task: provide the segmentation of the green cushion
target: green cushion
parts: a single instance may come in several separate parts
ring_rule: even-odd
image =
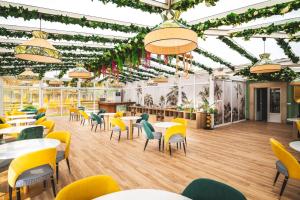
[[[39,138],[43,138],[43,128],[44,130],[43,126],[35,126],[37,127],[33,127],[27,128],[22,130],[17,139],[18,140],[34,139]]]
[[[234,188],[223,183],[219,182],[209,179],[197,179],[193,181],[192,181],[185,189],[182,194],[182,195],[192,199],[195,200],[246,200],[245,196],[240,192]]]

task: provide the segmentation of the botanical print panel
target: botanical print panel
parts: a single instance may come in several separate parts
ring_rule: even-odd
[[[238,121],[238,86],[237,82],[232,82],[232,121]]]
[[[238,85],[238,96],[239,116],[239,120],[245,119],[245,94],[246,84],[243,82],[239,82]]]
[[[224,81],[224,123],[226,123],[231,122],[231,94],[232,82],[230,81]]]

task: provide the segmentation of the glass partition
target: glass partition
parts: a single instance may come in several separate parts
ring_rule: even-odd
[[[43,107],[46,107],[47,109],[47,115],[61,115],[61,108],[62,110],[61,101],[61,93],[62,93],[61,89],[57,88],[44,88],[43,91]]]

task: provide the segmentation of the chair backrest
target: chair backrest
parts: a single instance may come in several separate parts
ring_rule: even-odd
[[[14,110],[9,114],[14,115],[23,115],[27,113],[25,113],[20,111]]]
[[[50,133],[45,137],[47,138],[56,139],[60,141],[61,143],[65,143],[65,158],[68,158],[70,150],[71,137],[71,133],[67,131],[62,130],[60,131],[54,131]]]
[[[41,109],[40,107],[37,111],[37,114],[42,113],[46,113],[46,108],[41,107]]]
[[[73,107],[72,106],[69,110],[70,113],[77,113],[78,111],[78,109]]]
[[[195,200],[246,200],[246,197],[240,192],[234,188],[230,186],[220,182],[214,180],[208,179],[197,179],[193,181],[184,189],[182,195]]]
[[[13,126],[10,124],[0,124],[0,129],[11,127]]]
[[[84,119],[88,120],[89,118],[88,114],[84,111],[83,110],[79,110],[79,112]]]
[[[101,124],[102,122],[102,118],[97,115],[93,113],[92,114],[92,118],[95,122],[96,120],[98,124]]]
[[[98,115],[102,113],[106,113],[106,110],[104,109],[100,109],[98,113]]]
[[[43,127],[41,126],[37,126],[35,127],[31,127],[23,129],[19,135],[18,134],[17,140],[23,140],[30,139],[43,138]]]
[[[172,122],[179,123],[185,126],[187,126],[187,122],[188,123],[186,119],[182,118],[175,118],[171,120]]]
[[[141,121],[141,122],[143,126],[144,131],[146,135],[147,139],[154,139],[154,137],[152,132],[153,132],[148,124],[150,123],[144,120]]]
[[[45,116],[45,112],[44,114],[43,112],[38,114],[35,116],[35,120],[36,118],[37,120]]]
[[[140,115],[141,119],[139,119],[135,122],[137,123],[140,123],[142,120],[147,121],[149,120],[149,114],[145,113],[144,112],[141,116]]]
[[[175,125],[177,126],[173,126],[167,129],[164,136],[164,140],[166,145],[166,147],[168,143],[170,138],[174,135],[181,135],[183,138],[186,137],[186,126],[182,125]]]
[[[123,117],[124,113],[124,112],[119,111],[115,113],[114,117],[116,118]]]
[[[36,121],[35,122],[34,124],[37,125],[41,124],[42,122],[46,121],[46,116],[44,116],[40,118]]]
[[[300,179],[300,165],[296,158],[290,153],[286,150],[282,144],[276,140],[272,138],[270,138],[271,147],[273,152],[278,159],[283,163],[283,165],[287,168],[288,172],[290,178],[299,179]]]
[[[56,148],[49,148],[41,150],[25,154],[14,159],[11,163],[8,170],[8,182],[11,187],[14,187],[16,181],[21,174],[26,171],[33,168],[47,164],[51,166],[51,167],[55,172],[56,156]]]
[[[56,200],[89,200],[111,193],[120,191],[118,184],[112,177],[104,175],[100,175],[96,176],[93,176],[85,178],[82,179],[74,182],[61,189],[56,198]]]
[[[47,134],[51,133],[54,129],[55,125],[55,122],[52,120],[47,120],[41,123],[40,124],[40,125],[45,126],[48,130]]]
[[[1,117],[0,115],[0,124],[5,124],[6,122],[6,121],[5,117]]]
[[[126,124],[119,118],[112,118],[111,121],[112,126],[116,126],[120,128],[122,132],[123,131],[126,130]]]
[[[299,120],[297,121],[296,122],[296,126],[299,133],[300,131],[300,120]]]

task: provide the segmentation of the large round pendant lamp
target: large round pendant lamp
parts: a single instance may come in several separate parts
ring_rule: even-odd
[[[255,73],[259,74],[264,73],[268,73],[277,72],[281,70],[281,65],[277,63],[275,63],[270,59],[270,55],[269,53],[265,53],[265,42],[266,38],[263,38],[264,44],[264,53],[262,54],[260,54],[260,60],[251,67],[250,70],[251,73]]]
[[[18,75],[17,74],[17,79],[22,80],[37,80],[39,79],[39,75],[38,74],[33,72],[30,68],[26,68],[25,71]]]
[[[88,71],[83,67],[82,66],[81,64],[77,64],[77,67],[71,70],[68,74],[69,77],[72,78],[87,79],[92,77],[92,73]]]
[[[163,12],[162,17],[164,21],[144,37],[144,43],[146,51],[150,52],[154,54],[165,55],[173,55],[184,54],[190,52],[196,48],[197,48],[197,42],[198,38],[196,33],[183,25],[177,21],[181,13],[178,11],[175,12],[171,10]]]
[[[51,44],[46,40],[47,38],[47,33],[42,31],[34,31],[32,32],[33,38],[15,47],[15,57],[19,58],[20,59],[38,62],[43,63],[60,63],[61,61],[61,55],[59,51]]]
[[[50,86],[59,86],[63,84],[63,81],[59,80],[61,79],[56,78],[49,81],[49,83]]]

